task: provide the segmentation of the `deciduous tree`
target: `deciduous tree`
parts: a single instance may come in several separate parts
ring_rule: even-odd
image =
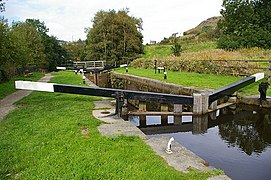
[[[0,0],[0,12],[6,11],[5,10],[5,4],[4,0]]]
[[[43,68],[47,66],[46,57],[45,53],[44,52],[45,49],[42,41],[42,37],[40,35],[36,30],[35,26],[32,25],[27,23],[22,22],[18,22],[13,24],[12,28],[11,33],[12,38],[16,41],[15,45],[18,50],[18,56],[21,57],[17,59],[16,64],[18,66],[24,67],[30,64],[33,65]]]
[[[28,24],[35,27],[36,30],[41,38],[43,46],[44,46],[44,54],[46,55],[45,59],[46,63],[46,69],[47,67],[49,71],[53,71],[56,70],[56,66],[60,66],[65,64],[67,59],[67,54],[65,49],[60,46],[56,37],[47,35],[47,34],[49,31],[49,30],[45,25],[45,23],[37,19],[26,19],[26,24]]]
[[[270,19],[271,15],[271,1],[265,0],[223,0],[223,8],[220,13],[223,15],[224,19],[219,22],[219,27],[221,34],[221,36],[218,43],[219,47],[227,49],[247,48],[252,47],[261,47],[267,49],[271,49],[271,23]]]
[[[128,15],[128,9],[116,12],[115,10],[105,11],[101,11],[97,12],[93,20],[93,26],[89,30],[86,43],[87,47],[86,49],[87,51],[86,60],[106,60],[108,65],[118,65],[126,62],[131,59],[137,58],[139,54],[143,53],[143,37],[141,33],[142,27],[142,20]]]
[[[0,19],[0,82],[3,81],[4,81],[11,77],[14,73],[14,61],[15,57],[14,57],[16,53],[14,52],[16,51],[14,47],[13,46],[13,40],[10,36],[10,31],[6,20],[2,19]]]
[[[65,44],[63,46],[67,52],[68,57],[73,60],[78,61],[84,61],[85,59],[86,54],[85,53],[85,41],[82,41],[80,38],[78,41]]]

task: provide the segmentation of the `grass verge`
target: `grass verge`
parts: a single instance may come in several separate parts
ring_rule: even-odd
[[[191,171],[188,173],[181,173],[168,166],[162,158],[158,156],[138,137],[128,137],[124,136],[106,137],[100,135],[96,127],[103,123],[92,116],[92,110],[94,107],[92,101],[99,99],[95,97],[55,93],[34,92],[19,102],[22,107],[8,115],[0,124],[0,179],[103,179],[205,179],[213,175],[222,173],[221,171],[203,172]],[[80,85],[81,78],[69,72],[61,72],[55,73],[52,82],[74,84]]]
[[[167,71],[167,78],[168,79],[164,80],[164,75],[162,71],[159,75],[158,72],[155,75],[154,70],[148,69],[140,69],[129,67],[129,71],[128,74],[130,74],[138,76],[145,77],[162,81],[170,83],[178,84],[187,87],[192,86],[200,88],[205,88],[218,89],[229,84],[237,81],[241,79],[243,79],[239,77],[231,76],[218,75],[208,74],[193,73],[185,72],[179,72]],[[267,81],[267,79],[264,79],[260,81],[255,83],[254,83],[239,90],[238,92],[249,95],[258,94],[259,94],[258,89],[258,85],[263,81]],[[119,68],[114,70],[117,72],[122,73],[126,73],[124,68]],[[269,89],[267,93],[268,96],[271,96],[271,90]]]
[[[26,77],[24,76],[20,76],[16,77],[13,79],[9,81],[2,83],[0,83],[0,99],[2,99],[8,95],[16,91],[15,87],[15,83],[14,82],[18,80],[35,81],[36,81],[42,77],[43,77],[44,74],[37,72],[35,72],[34,71],[33,76]]]

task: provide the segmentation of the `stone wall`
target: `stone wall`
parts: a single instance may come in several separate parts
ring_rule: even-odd
[[[110,73],[106,71],[104,72],[98,72],[96,75],[95,73],[85,74],[86,78],[87,78],[92,82],[98,86],[100,87],[107,88],[111,87]]]
[[[111,72],[111,84],[112,88],[126,89],[133,90],[143,91],[152,92],[156,92],[173,94],[182,95],[188,95],[190,96],[194,94],[192,93],[197,93],[210,92],[213,90],[209,89],[201,89],[193,87],[184,87],[180,85],[173,84],[160,81],[132,75],[116,73],[117,72]]]

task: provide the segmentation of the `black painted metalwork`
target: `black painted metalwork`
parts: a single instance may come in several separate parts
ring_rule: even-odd
[[[250,77],[245,78],[241,80],[228,85],[212,92],[213,93],[209,94],[209,104],[213,102],[218,99],[222,98],[222,97],[231,95],[238,90],[250,84],[255,82],[255,78],[254,76],[250,76]]]
[[[144,101],[152,102],[165,103],[186,104],[189,105],[193,105],[193,97],[191,96],[169,94],[150,92],[137,91],[127,90],[118,89],[104,88],[95,87],[77,86],[69,85],[55,84],[54,87],[54,92],[68,93],[73,94],[89,95],[96,96],[109,97],[113,97],[118,93],[122,93],[124,99],[130,99]]]

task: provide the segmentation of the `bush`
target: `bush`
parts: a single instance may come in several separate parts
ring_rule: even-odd
[[[180,44],[176,43],[171,47],[172,52],[174,56],[180,56],[181,52],[182,52],[182,48]]]
[[[253,74],[259,71],[256,69],[251,69],[254,68],[259,68],[261,64],[255,63],[245,63],[241,61],[220,61],[210,60],[206,61],[188,60],[179,60],[171,58],[166,58],[168,59],[163,59],[157,60],[157,66],[164,66],[169,70],[176,71],[193,72],[210,74],[229,75],[240,76],[252,74]],[[152,60],[138,59],[131,63],[131,66],[137,68],[152,69],[154,65],[154,61]]]

